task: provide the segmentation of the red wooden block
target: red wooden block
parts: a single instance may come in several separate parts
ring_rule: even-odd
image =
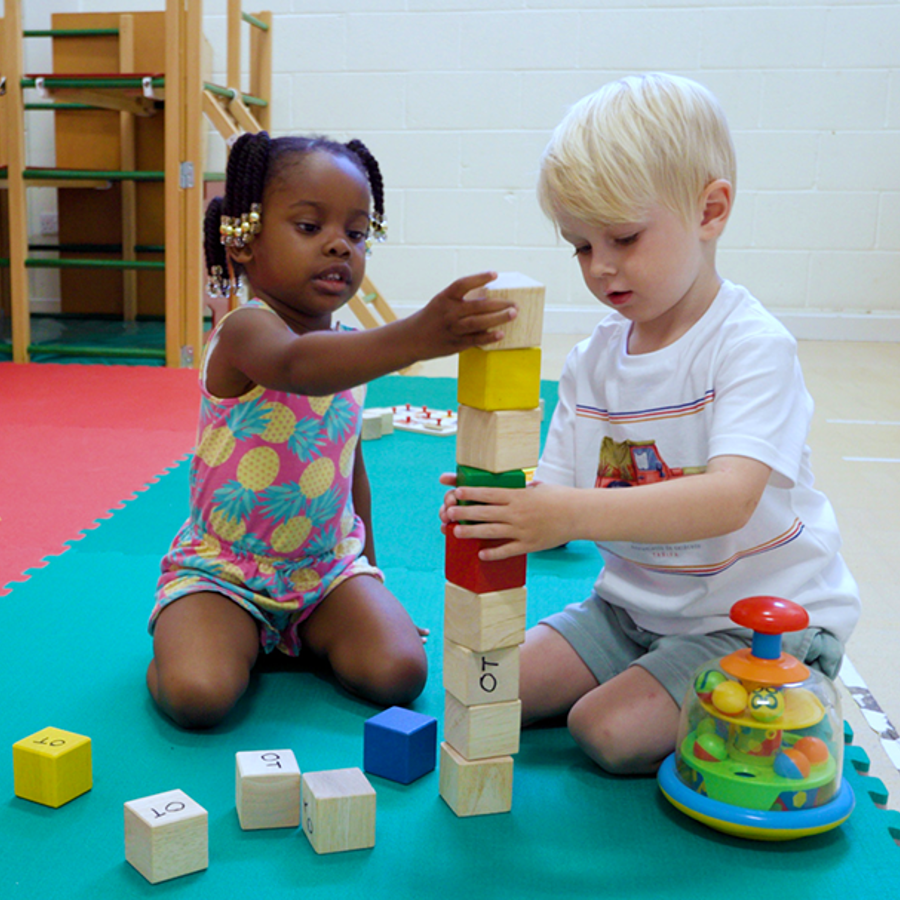
[[[461,539],[454,536],[453,529],[443,527],[446,538],[445,565],[445,576],[448,581],[477,594],[495,592],[523,586],[526,582],[527,555],[520,555],[503,560],[486,562],[478,559],[479,550],[504,544],[503,540]]]

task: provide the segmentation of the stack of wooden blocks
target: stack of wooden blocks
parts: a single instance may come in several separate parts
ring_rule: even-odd
[[[479,551],[500,541],[455,538],[452,527],[446,527],[444,655],[445,721],[440,757],[440,794],[459,817],[508,812],[512,806],[513,754],[518,751],[521,716],[519,693],[519,645],[524,641],[526,600],[526,556],[485,563],[478,558]],[[460,353],[458,387],[457,485],[525,488],[525,471],[537,465],[540,448],[540,366],[544,287],[526,276],[507,272],[471,296],[514,300],[519,315],[503,329],[505,337],[498,343]]]

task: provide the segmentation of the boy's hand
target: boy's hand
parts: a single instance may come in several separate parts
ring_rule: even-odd
[[[458,487],[446,494],[441,511],[441,521],[451,525],[465,519],[467,525],[454,524],[454,534],[459,538],[476,538],[505,540],[505,544],[480,551],[479,558],[485,561],[493,561],[560,546],[574,537],[574,523],[567,513],[567,503],[574,489],[536,482],[523,489]],[[459,502],[464,500],[480,504],[460,507]],[[441,479],[442,483],[452,483],[444,479],[456,477],[444,475]]]
[[[518,311],[514,303],[506,300],[465,299],[466,294],[489,283],[497,277],[496,272],[485,272],[458,279],[434,297],[425,308],[412,315],[409,320],[415,320],[418,332],[420,358],[425,359],[448,355],[476,346],[493,343],[503,338],[502,326],[516,317]]]

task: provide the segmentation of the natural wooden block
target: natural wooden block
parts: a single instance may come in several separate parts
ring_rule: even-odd
[[[90,738],[52,727],[48,727],[15,743],[13,747],[14,791],[16,796],[54,808],[59,807],[90,790],[92,786],[92,755]]]
[[[466,706],[517,700],[519,696],[519,646],[494,649],[487,651],[477,652],[445,638],[443,662],[443,687]]]
[[[486,561],[481,560],[478,555],[480,550],[503,545],[505,541],[474,538],[457,538],[454,533],[454,527],[444,527],[445,537],[445,576],[448,581],[476,593],[486,593],[500,591],[519,587],[525,584],[527,575],[527,555],[523,554],[500,560]]]
[[[492,472],[501,472],[514,469],[528,469],[537,465],[540,457],[540,443],[541,411],[539,407],[527,410],[487,411],[464,405],[458,409],[458,426],[456,450],[456,463]]]
[[[479,594],[449,582],[445,585],[444,624],[444,637],[456,643],[478,652],[519,645],[524,641],[527,591],[525,587]]]
[[[300,819],[300,787],[301,773],[294,754],[291,750],[272,750],[268,751],[244,751],[236,753],[236,806],[241,828],[245,830],[298,827]]]
[[[440,794],[457,816],[464,817],[509,812],[512,804],[513,760],[510,756],[476,761],[466,760],[444,741],[441,745],[439,785]]]
[[[320,854],[374,847],[375,841],[376,793],[360,768],[345,769],[305,773],[302,778],[303,829],[315,851]]]
[[[459,353],[458,387],[457,397],[460,404],[486,410],[532,409],[539,406],[540,396],[541,351],[539,347],[504,350],[486,350],[476,347]]]
[[[518,312],[516,318],[502,327],[505,337],[500,341],[482,346],[488,350],[511,349],[539,346],[541,344],[545,295],[545,287],[537,281],[519,273],[499,273],[497,278],[483,287],[475,290],[466,295],[466,299],[495,299],[510,300],[516,303]]]
[[[208,868],[208,812],[181,790],[173,790],[124,803],[126,860],[150,882],[154,884]]]
[[[375,409],[370,410],[363,410],[361,436],[362,441],[378,439],[385,433],[384,428],[384,417],[381,410]]]
[[[519,748],[521,725],[521,701],[517,699],[512,701],[465,706],[450,693],[445,691],[444,739],[466,759],[473,760],[516,754]]]

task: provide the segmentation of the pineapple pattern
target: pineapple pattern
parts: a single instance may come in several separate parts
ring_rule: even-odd
[[[210,590],[230,596],[260,621],[263,649],[299,653],[299,643],[291,630],[342,580],[363,571],[381,575],[364,557],[365,530],[352,505],[353,460],[360,433],[365,386],[323,397],[309,397],[256,387],[237,399],[217,399],[205,389],[205,367],[199,378],[202,396],[197,444],[190,471],[191,513],[164,559],[151,626],[164,605],[190,593]],[[250,304],[273,314],[260,300]]]

